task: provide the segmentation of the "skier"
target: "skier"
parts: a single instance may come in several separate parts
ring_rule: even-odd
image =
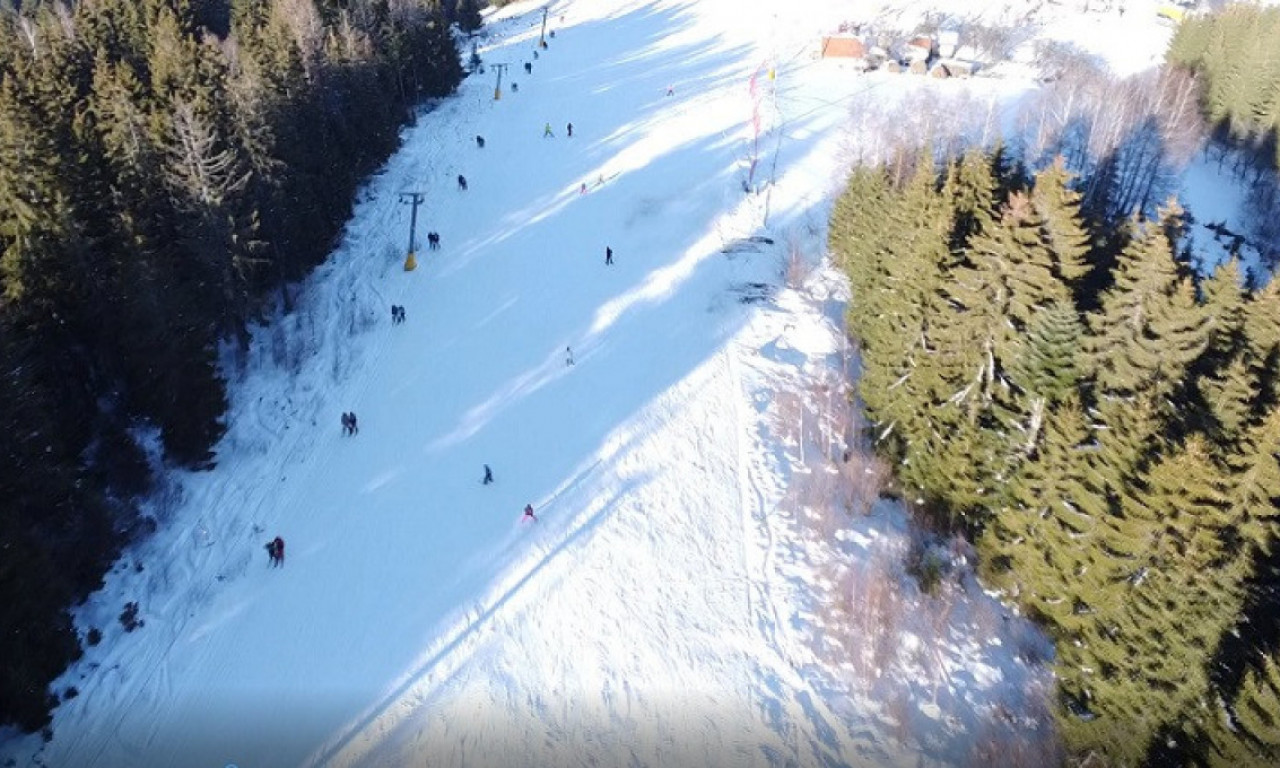
[[[521,520],[522,524],[527,521],[532,521],[536,523],[537,521],[533,508],[531,504],[527,504],[524,510]]]
[[[484,467],[484,476],[481,484],[487,485],[494,482],[493,474],[489,465],[485,464]]]
[[[466,191],[468,187],[466,177],[460,174],[459,174],[457,178],[457,182],[460,190]]]
[[[611,247],[606,246],[606,256],[605,265],[613,265],[613,252]]]
[[[573,137],[573,126],[571,122],[567,124],[567,137]]]
[[[475,138],[477,147],[483,149],[485,146],[485,140],[483,136],[477,135]]]
[[[351,414],[343,411],[341,420],[344,436],[351,434]]]
[[[575,363],[573,354],[572,350],[570,346],[566,346],[566,366],[573,366]]]
[[[580,195],[582,194],[586,194],[587,190],[587,186],[585,182],[583,182],[580,187],[579,191]]]
[[[673,85],[668,85],[666,91],[666,96],[671,97],[669,96],[673,96],[674,90],[674,89]]]
[[[513,81],[511,85],[512,89],[512,92],[518,92],[518,83],[517,83]]]
[[[358,426],[356,414],[352,411],[349,415],[350,432],[352,436],[358,434]]]
[[[554,137],[553,131],[549,122],[547,122],[544,127],[544,138],[550,137]]]
[[[397,305],[392,304],[391,307],[391,315],[393,324],[397,324],[399,315]],[[344,415],[344,424],[345,422],[345,413]]]
[[[531,74],[532,66],[533,65],[529,62],[525,62],[523,66],[527,74]]]

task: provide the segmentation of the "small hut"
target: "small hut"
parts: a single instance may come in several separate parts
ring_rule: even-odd
[[[910,40],[906,45],[905,53],[908,59],[914,61],[918,60],[923,61],[929,60],[935,53],[935,44],[931,37],[924,36],[919,36]]]
[[[831,58],[866,59],[867,48],[862,40],[852,35],[835,35],[822,38],[822,45],[821,54],[823,58]]]

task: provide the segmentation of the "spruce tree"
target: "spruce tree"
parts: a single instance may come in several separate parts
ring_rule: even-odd
[[[1032,196],[1036,209],[1043,222],[1047,244],[1052,255],[1054,274],[1067,285],[1076,286],[1088,273],[1091,267],[1089,260],[1090,237],[1081,219],[1081,195],[1071,188],[1072,175],[1067,171],[1064,160],[1060,155],[1053,163],[1035,176]]]
[[[1103,296],[1101,310],[1090,318],[1093,329],[1090,363],[1097,387],[1103,395],[1128,396],[1141,392],[1161,397],[1170,393],[1182,379],[1188,365],[1203,351],[1208,339],[1208,328],[1189,280],[1180,276],[1166,229],[1179,211],[1171,209],[1162,216],[1160,226],[1146,225],[1121,255],[1113,287]]]
[[[943,192],[952,202],[954,210],[954,221],[951,238],[951,247],[954,252],[964,251],[973,236],[990,228],[997,219],[997,188],[999,184],[993,173],[991,158],[979,148],[968,151],[960,160],[950,164]]]
[[[1213,418],[1212,432],[1216,440],[1225,447],[1232,445],[1251,419],[1257,392],[1257,379],[1250,371],[1242,355],[1236,354],[1224,367],[1200,380],[1200,390]]]
[[[1280,281],[1273,279],[1251,296],[1245,307],[1244,336],[1247,347],[1249,364],[1259,380],[1259,402],[1267,406],[1277,404],[1280,399]]]
[[[1030,614],[1049,624],[1048,630],[1058,639],[1069,643],[1087,616],[1079,609],[1108,585],[1098,583],[1099,528],[1107,514],[1107,502],[1084,457],[1090,436],[1082,409],[1073,395],[1060,399],[1047,413],[1034,450],[1017,467],[1009,481],[1008,501],[999,508],[979,541],[981,560],[994,583],[1003,585]]]
[[[1242,286],[1243,282],[1238,260],[1233,258],[1217,268],[1209,279],[1202,281],[1200,288],[1206,321],[1210,332],[1210,351],[1219,361],[1231,356],[1241,343],[1247,296]]]
[[[1249,428],[1235,446],[1236,450],[1227,457],[1227,464],[1232,474],[1231,501],[1233,518],[1240,527],[1240,535],[1258,549],[1269,550],[1280,537],[1280,524],[1280,408],[1271,408],[1259,423]]]
[[[1081,382],[1082,372],[1078,359],[1085,334],[1084,326],[1079,315],[1069,302],[1056,301],[1037,312],[1010,366],[1011,377],[1016,384],[1030,396],[1056,402],[1076,392]]]
[[[80,273],[70,257],[78,237],[56,143],[49,127],[11,78],[0,79],[0,254],[0,285],[5,299],[32,312],[47,312],[82,292],[77,286]]]
[[[483,23],[478,0],[457,0],[455,7],[454,20],[462,31],[470,33],[480,29]]]
[[[1063,665],[1094,671],[1089,676],[1076,676],[1074,683],[1104,724],[1074,723],[1066,735],[1078,744],[1101,738],[1110,757],[1130,764],[1141,758],[1154,735],[1171,724],[1187,722],[1190,715],[1204,706],[1210,690],[1206,664],[1239,611],[1248,562],[1231,543],[1238,527],[1230,514],[1230,482],[1214,463],[1205,442],[1193,437],[1179,450],[1154,464],[1142,480],[1143,493],[1125,496],[1123,514],[1107,516],[1102,550],[1107,556],[1097,562],[1095,578],[1107,586],[1090,602],[1091,618],[1078,637],[1079,645],[1064,652]],[[1105,724],[1123,722],[1130,729],[1127,737],[1118,740]]]
[[[1280,764],[1280,665],[1273,656],[1267,656],[1260,667],[1248,671],[1241,688],[1231,704],[1229,713],[1211,722],[1206,729],[1211,746],[1208,763],[1211,768],[1237,768]]]

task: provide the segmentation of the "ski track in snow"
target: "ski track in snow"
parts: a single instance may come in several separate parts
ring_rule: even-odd
[[[493,100],[493,70],[467,78],[457,95],[424,108],[394,157],[362,187],[336,252],[291,294],[292,310],[255,331],[247,353],[225,353],[232,401],[215,471],[171,472],[149,507],[159,531],[126,555],[75,618],[105,636],[54,688],[80,691],[55,711],[52,742],[10,737],[0,751],[22,765],[84,766],[471,765],[933,765],[953,759],[891,737],[878,703],[835,682],[809,647],[805,544],[780,509],[791,465],[766,424],[768,395],[830,365],[841,336],[838,296],[814,303],[778,286],[788,246],[821,254],[850,104],[900,79],[855,76],[812,59],[815,38],[855,12],[832,0],[794,0],[785,11],[733,0],[557,0],[549,5],[550,48],[533,60],[542,13],[528,2],[492,14],[476,45],[486,63],[509,62],[502,99]],[[402,271],[410,211],[398,195],[421,190],[417,243],[439,230],[441,251],[419,250],[417,271]],[[1028,86],[991,80],[923,86],[995,100]],[[262,544],[278,532],[287,542],[286,566],[268,570]],[[138,600],[144,626],[127,635],[116,618],[126,601]],[[362,434],[340,437],[339,412],[356,410]],[[959,637],[957,658],[968,664],[982,644]],[[388,324],[391,303],[407,307],[406,324]],[[531,502],[540,521],[521,526],[518,511]],[[482,463],[494,466],[495,486],[479,485]],[[605,244],[616,249],[616,266],[602,266]]]

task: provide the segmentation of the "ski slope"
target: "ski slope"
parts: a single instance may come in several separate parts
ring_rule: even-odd
[[[735,0],[558,0],[549,5],[549,47],[535,60],[542,6],[517,5],[491,16],[477,47],[488,66],[405,130],[401,149],[362,191],[339,248],[296,293],[294,311],[255,331],[248,357],[226,354],[233,401],[213,472],[174,473],[150,507],[160,530],[123,560],[76,618],[105,636],[63,679],[79,691],[56,711],[51,742],[12,738],[5,749],[23,763],[63,766],[687,765],[923,765],[961,762],[970,747],[940,715],[932,738],[890,736],[881,704],[833,683],[806,639],[803,544],[779,510],[788,470],[764,424],[770,392],[831,365],[839,347],[842,299],[827,273],[813,302],[781,286],[789,247],[820,260],[831,199],[854,139],[845,128],[852,105],[901,92],[905,78],[860,76],[811,58],[816,38],[849,12],[831,0],[797,0],[784,6]],[[956,644],[954,666],[968,670],[955,708],[1025,685],[1039,674],[984,639]],[[972,92],[976,103],[1005,103],[1030,84],[995,80],[930,84],[908,86]],[[417,270],[403,270],[410,212],[400,194],[424,192],[416,239],[440,232],[441,250],[419,249]],[[284,568],[269,569],[263,543],[279,534],[287,542]],[[143,627],[126,634],[117,618],[126,601],[138,601]],[[360,434],[342,436],[341,412],[358,414]],[[510,63],[497,101],[493,63]],[[390,305],[406,307],[406,323],[391,325]],[[526,502],[536,508],[537,523],[519,521]],[[497,482],[480,484],[487,463]]]

